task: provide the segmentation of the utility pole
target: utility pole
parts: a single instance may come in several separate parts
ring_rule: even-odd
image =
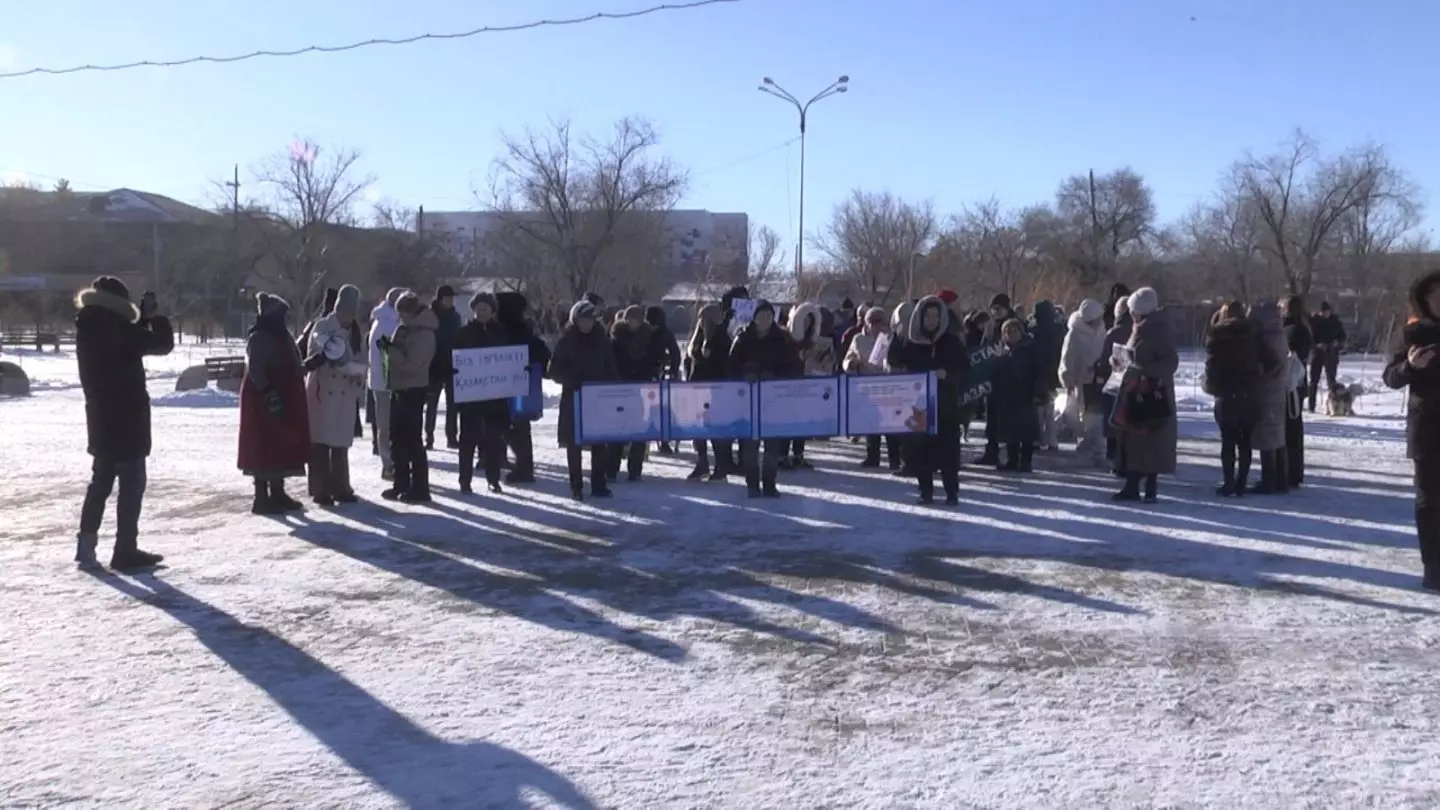
[[[232,248],[232,269],[231,280],[238,276],[241,266],[240,258],[239,221],[239,192],[241,185],[239,177],[238,164],[233,166],[233,179],[225,185],[232,190],[232,232],[231,236]],[[226,336],[229,337],[231,323],[233,319],[233,307],[238,291],[226,289],[223,293],[226,303],[226,320],[224,328]]]

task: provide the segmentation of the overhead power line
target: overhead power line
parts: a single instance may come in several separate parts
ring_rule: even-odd
[[[10,79],[36,75],[62,75],[85,72],[111,72],[143,68],[174,67],[203,63],[226,64],[261,58],[284,58],[315,54],[337,53],[377,46],[399,46],[431,41],[458,40],[491,33],[506,33],[545,27],[569,26],[605,20],[621,20],[641,17],[661,12],[686,10],[724,3],[735,3],[741,0],[692,0],[692,2],[665,4],[627,12],[599,12],[579,17],[559,19],[545,19],[519,24],[480,27],[465,31],[442,33],[428,33],[402,38],[377,38],[336,46],[313,45],[291,50],[261,50],[230,56],[201,56],[165,61],[148,60],[109,65],[85,65],[62,68],[48,68],[40,67],[0,74],[0,79]]]

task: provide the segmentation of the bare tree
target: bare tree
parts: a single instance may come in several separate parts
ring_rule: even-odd
[[[262,162],[253,170],[254,184],[263,190],[261,196],[243,205],[241,213],[256,225],[254,232],[269,261],[261,262],[254,256],[250,263],[267,280],[281,285],[301,297],[305,312],[314,308],[330,269],[325,259],[335,227],[358,225],[356,208],[365,190],[373,183],[373,177],[358,174],[359,151],[344,149],[329,150],[309,139],[302,139]]]
[[[1115,269],[1126,247],[1142,245],[1146,237],[1153,232],[1157,215],[1151,191],[1139,174],[1127,167],[1099,176],[1093,173],[1071,176],[1062,182],[1056,194],[1055,215],[1068,226],[1071,241],[1069,259],[1083,284],[1089,286],[1115,276]]]
[[[445,246],[434,234],[423,231],[417,210],[389,200],[381,200],[374,205],[370,224],[377,240],[376,273],[386,286],[400,286],[417,290],[433,289],[443,280],[459,274],[460,268]]]
[[[780,235],[773,229],[767,226],[758,226],[750,225],[747,273],[745,280],[746,286],[758,285],[773,281],[786,270],[785,263],[785,256]]]
[[[1245,187],[1231,180],[1211,202],[1199,204],[1182,220],[1181,227],[1193,256],[1210,269],[1213,284],[1224,287],[1227,294],[1245,302],[1256,300],[1256,273],[1263,268],[1262,242],[1265,228],[1259,207],[1247,192]]]
[[[645,266],[659,264],[658,254],[669,245],[663,226],[664,218],[682,196],[688,183],[687,175],[668,160],[654,154],[659,141],[656,131],[646,120],[631,117],[619,121],[607,141],[574,133],[568,121],[553,121],[546,131],[528,130],[520,136],[502,133],[502,155],[492,166],[491,206],[502,217],[505,232],[528,240],[551,258],[551,267],[559,276],[557,287],[573,300],[590,291],[637,286],[632,263],[638,254],[652,256]]]
[[[886,192],[869,192],[854,190],[846,200],[836,205],[819,248],[836,272],[876,299],[882,288],[888,291],[903,284],[914,257],[932,245],[937,233],[937,219],[932,201],[910,202]]]
[[[1276,261],[1292,294],[1307,294],[1314,285],[1317,268],[1338,224],[1372,201],[1384,200],[1400,176],[1391,165],[1383,148],[1367,144],[1334,158],[1323,158],[1314,140],[1298,129],[1290,141],[1273,154],[1258,158],[1249,154],[1232,168],[1234,180],[1255,203],[1266,231],[1261,248]]]

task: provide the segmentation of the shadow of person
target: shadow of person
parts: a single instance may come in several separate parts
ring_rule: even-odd
[[[350,525],[314,522],[294,517],[288,522],[293,537],[435,589],[446,592],[480,606],[563,632],[581,633],[604,639],[673,663],[685,660],[687,651],[674,642],[641,631],[618,626],[600,614],[564,597],[550,593],[540,584],[478,568],[411,540],[392,538]],[[417,516],[419,520],[430,520],[435,534],[457,532],[456,524],[441,516]]]
[[[594,810],[595,806],[572,782],[516,751],[486,742],[453,743],[436,737],[315,658],[265,628],[248,624],[152,575],[139,575],[134,581],[93,571],[94,578],[134,599],[161,610],[194,632],[197,640],[248,681],[266,693],[302,727],[357,772],[407,807],[422,810],[462,807],[506,810],[532,807],[523,794],[536,790],[567,810]]]

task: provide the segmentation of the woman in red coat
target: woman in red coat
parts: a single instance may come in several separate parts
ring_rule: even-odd
[[[310,439],[305,387],[305,365],[285,324],[290,307],[282,298],[261,292],[257,297],[258,317],[250,331],[246,346],[247,370],[241,389],[238,465],[243,474],[254,478],[255,495],[252,510],[255,514],[274,515],[301,509],[302,505],[284,492],[284,478],[303,477],[310,452]]]

